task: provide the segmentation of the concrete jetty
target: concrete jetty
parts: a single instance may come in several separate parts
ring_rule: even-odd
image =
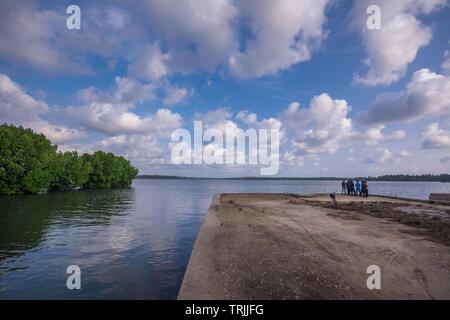
[[[179,294],[178,299],[388,299],[450,299],[450,206],[439,204],[380,197],[363,198],[337,195],[338,206],[336,208],[328,195],[303,196],[290,194],[217,194],[213,199],[195,244]],[[379,266],[381,278],[381,289],[373,289],[373,274],[369,266]]]
[[[450,204],[450,194],[446,193],[442,193],[436,194],[438,193],[432,193],[431,195],[430,193],[429,200],[432,201],[446,202]]]

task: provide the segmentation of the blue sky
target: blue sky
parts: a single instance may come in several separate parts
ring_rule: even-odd
[[[180,174],[194,176],[237,176],[258,174],[258,167],[246,165],[239,166],[175,165],[171,163],[170,133],[179,128],[192,129],[194,119],[202,120],[208,128],[278,128],[282,133],[279,176],[334,176],[449,172],[450,155],[450,8],[447,0],[385,0],[371,1],[327,0],[235,1],[231,0],[143,1],[110,1],[69,1],[2,1],[0,5],[0,121],[30,127],[45,134],[63,151],[91,152],[98,150],[110,151],[128,157],[143,174]],[[75,3],[81,8],[81,30],[67,30],[65,8]],[[366,8],[374,3],[381,8],[381,30],[368,30]]]

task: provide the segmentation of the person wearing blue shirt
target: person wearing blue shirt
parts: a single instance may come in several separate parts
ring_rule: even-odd
[[[356,196],[360,195],[361,197],[361,182],[358,180],[357,179],[356,186],[356,194],[355,194]]]

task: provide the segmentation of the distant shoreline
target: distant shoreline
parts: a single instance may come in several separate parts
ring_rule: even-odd
[[[145,179],[154,180],[158,179],[163,180],[241,180],[280,181],[340,181],[349,179],[350,178],[336,177],[230,177],[226,178],[214,177],[190,177],[182,176],[160,175],[138,175],[135,179]],[[446,175],[440,175],[432,176],[434,175],[412,176],[391,176],[369,177],[364,177],[364,179],[368,181],[393,182],[433,182],[450,183],[450,175],[444,174]],[[355,180],[359,178],[351,178]]]

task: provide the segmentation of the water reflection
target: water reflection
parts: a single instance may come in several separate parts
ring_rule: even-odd
[[[36,196],[2,197],[4,204],[0,210],[0,298],[38,299],[59,298],[67,299],[84,298],[127,298],[136,299],[151,298],[168,299],[176,297],[202,217],[208,204],[207,198],[203,204],[197,202],[195,190],[183,195],[178,188],[162,187],[156,182],[130,189],[57,193]],[[69,264],[79,265],[82,271],[82,291],[70,291],[65,288],[66,275],[65,270]]]
[[[63,228],[68,228],[72,225],[83,226],[109,223],[112,217],[125,214],[134,202],[134,189],[119,189],[115,190],[102,190],[69,192],[51,193],[42,195],[0,196],[1,205],[0,210],[0,260],[14,256],[37,247],[44,238],[50,227],[58,225]]]

